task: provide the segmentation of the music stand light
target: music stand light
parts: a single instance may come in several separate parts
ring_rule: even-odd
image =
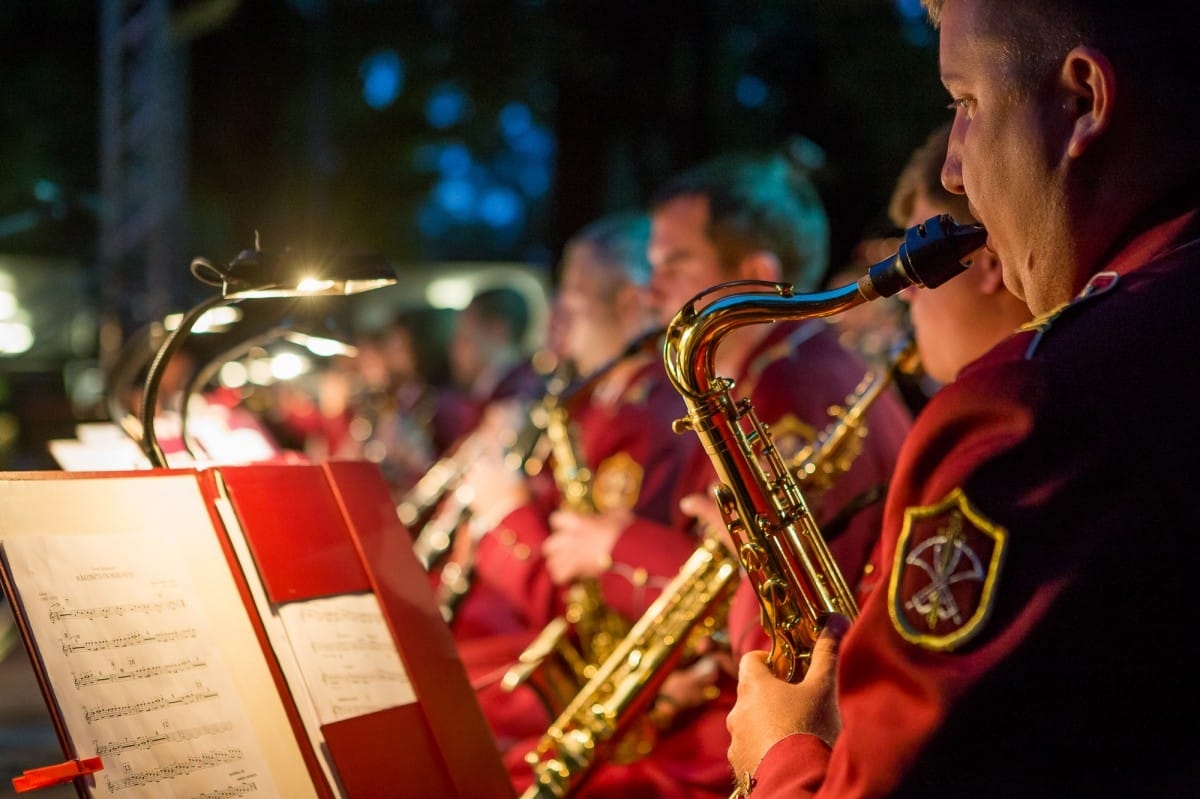
[[[255,249],[242,251],[224,269],[203,258],[194,259],[190,267],[192,275],[205,284],[220,287],[221,293],[205,300],[190,309],[158,349],[148,371],[140,411],[142,433],[141,446],[152,467],[165,467],[169,464],[153,430],[159,390],[168,362],[178,350],[196,322],[205,312],[220,305],[232,305],[247,299],[350,295],[393,284],[397,281],[395,270],[387,260],[375,254],[344,254],[317,259],[307,258],[289,250],[276,254],[261,252],[256,241]]]

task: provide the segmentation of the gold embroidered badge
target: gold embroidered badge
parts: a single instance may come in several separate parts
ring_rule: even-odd
[[[594,502],[599,510],[616,509],[632,509],[637,502],[643,478],[643,467],[627,453],[619,452],[601,462],[596,471],[592,486]]]
[[[888,607],[893,626],[904,639],[921,647],[938,651],[950,651],[968,641],[980,631],[991,611],[1007,541],[1007,531],[984,517],[970,503],[961,489],[957,488],[934,506],[907,508],[888,588]]]

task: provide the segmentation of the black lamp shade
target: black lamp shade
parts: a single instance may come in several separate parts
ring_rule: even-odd
[[[347,295],[382,287],[396,282],[396,272],[387,260],[376,254],[339,254],[330,256],[310,257],[288,250],[277,254],[254,250],[244,250],[222,269],[199,259],[193,263],[192,270],[198,279],[211,285],[221,285],[223,298],[240,299],[270,297],[291,297],[321,295]]]

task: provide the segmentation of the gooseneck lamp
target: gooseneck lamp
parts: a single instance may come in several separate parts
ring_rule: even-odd
[[[148,371],[140,408],[140,418],[142,431],[141,446],[152,467],[165,467],[169,464],[155,434],[154,424],[160,386],[167,365],[199,318],[214,307],[235,304],[247,299],[350,295],[394,284],[397,278],[394,268],[386,259],[374,254],[343,254],[318,259],[307,258],[288,249],[276,255],[261,251],[256,236],[255,249],[242,251],[224,269],[203,258],[193,259],[190,269],[192,275],[205,284],[221,287],[221,294],[203,301],[189,310],[158,349]]]

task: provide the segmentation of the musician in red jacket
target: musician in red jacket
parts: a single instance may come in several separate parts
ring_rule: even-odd
[[[663,186],[654,199],[649,256],[654,269],[651,291],[661,322],[666,323],[693,297],[718,283],[741,279],[793,281],[801,291],[819,286],[827,264],[827,223],[823,206],[803,168],[783,156],[738,156],[717,159],[680,175]],[[729,656],[685,654],[681,669],[667,677],[649,713],[660,732],[650,754],[628,763],[602,762],[584,781],[575,796],[591,797],[727,797],[732,784],[725,753],[729,741],[723,722],[734,695]],[[830,420],[829,407],[843,404],[869,370],[864,360],[840,345],[835,332],[822,322],[754,326],[729,336],[716,353],[718,374],[735,380],[737,397],[749,397],[773,431],[784,458],[797,454]],[[911,418],[897,394],[888,392],[868,414],[869,433],[850,473],[823,499],[830,518],[857,497],[886,482]],[[697,514],[709,525],[721,524],[708,493],[717,473],[703,449],[694,449],[675,488],[678,504],[672,522],[675,529],[690,531],[693,542],[700,537]],[[869,509],[848,525],[838,548],[849,570],[862,569],[873,542],[878,508]],[[739,636],[761,635],[757,601],[752,593],[736,601],[729,632]],[[648,535],[657,523],[641,518],[626,529],[623,538]],[[690,432],[681,434],[681,443],[698,438]]]
[[[683,461],[699,444],[678,440],[670,425],[685,412],[682,400],[665,378],[655,322],[646,300],[648,219],[641,213],[618,213],[594,221],[566,244],[555,308],[562,354],[571,361],[578,376],[551,404],[565,410],[563,431],[574,441],[568,457],[557,457],[550,449],[541,477],[556,476],[555,491],[547,494],[506,463],[497,447],[479,453],[464,482],[471,499],[475,545],[470,588],[462,598],[452,624],[462,657],[477,684],[481,702],[503,750],[516,738],[540,735],[552,721],[526,686],[510,694],[501,690],[498,680],[533,637],[564,610],[564,590],[577,576],[600,577],[604,605],[632,621],[645,610],[653,590],[672,576],[696,545],[689,533],[662,525],[650,535],[631,537],[623,531],[635,517],[666,521],[673,504],[673,488]],[[574,548],[553,549],[560,531],[581,516],[593,523],[586,562]],[[567,495],[579,488],[590,507],[576,506]],[[565,569],[578,567],[580,571],[564,578]]]
[[[960,371],[922,410],[902,453],[885,508],[883,548],[887,572],[851,627],[834,620],[818,640],[807,676],[794,686],[773,676],[759,651],[741,659],[738,703],[729,715],[731,763],[751,797],[1176,797],[1200,795],[1196,619],[1199,504],[1188,487],[1198,481],[1193,410],[1179,392],[1179,373],[1200,348],[1193,301],[1200,289],[1200,211],[1194,178],[1200,169],[1197,121],[1177,114],[1179,97],[1194,95],[1200,67],[1191,33],[1200,23],[1195,5],[1177,14],[1153,15],[1133,4],[1050,0],[928,0],[931,16],[940,29],[940,66],[955,114],[941,180],[969,198],[1012,291],[1025,300],[1036,319]]]

